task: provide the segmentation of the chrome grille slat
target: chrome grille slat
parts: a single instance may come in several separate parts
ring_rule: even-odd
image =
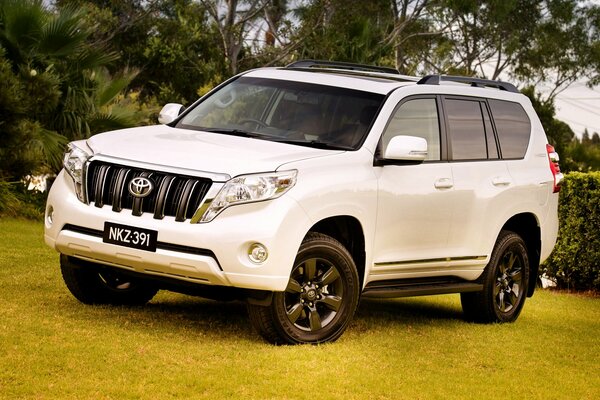
[[[154,219],[162,219],[166,217],[174,217],[176,221],[181,222],[191,219],[212,185],[212,181],[207,178],[176,174],[112,164],[102,161],[93,161],[89,164],[86,180],[86,186],[89,196],[89,202],[100,209],[106,205],[111,207],[112,211],[117,212],[130,209],[133,216],[140,216],[146,213],[151,213]],[[130,193],[128,187],[130,181],[136,177],[144,177],[150,179],[154,185],[154,189],[146,198],[136,198]]]

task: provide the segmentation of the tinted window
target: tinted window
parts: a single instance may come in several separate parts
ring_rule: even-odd
[[[492,114],[494,120],[503,158],[523,158],[526,152],[529,143],[531,127],[530,121],[526,113],[520,104],[506,101],[494,100],[489,100]]]
[[[361,144],[377,114],[384,97],[378,94],[336,87],[289,81],[246,77],[240,77],[212,94],[190,110],[176,126],[182,128],[203,130],[219,134],[244,134],[253,138],[301,145],[322,147],[326,145],[347,149],[356,149]]]
[[[437,108],[435,99],[414,99],[403,103],[395,112],[387,127],[383,137],[383,147],[384,151],[391,139],[395,136],[414,136],[426,139],[428,146],[428,153],[427,160],[440,160],[440,134]]]
[[[486,135],[484,127],[480,102],[476,101],[449,99],[444,102],[448,118],[449,135],[451,150],[451,158],[454,160],[466,160],[487,159],[487,152]]]

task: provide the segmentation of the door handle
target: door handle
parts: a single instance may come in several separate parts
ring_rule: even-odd
[[[511,184],[511,181],[509,177],[503,176],[497,176],[492,179],[492,184],[495,186],[507,186]]]
[[[453,183],[452,179],[448,178],[441,178],[436,181],[435,181],[434,185],[436,189],[449,189],[453,187]]]

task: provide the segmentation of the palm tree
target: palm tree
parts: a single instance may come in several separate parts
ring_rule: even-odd
[[[88,41],[93,29],[83,23],[84,10],[67,7],[52,11],[45,8],[42,0],[0,0],[0,56],[9,62],[13,73],[19,80],[30,104],[23,112],[22,119],[30,121],[29,126],[36,126],[35,135],[27,134],[28,139],[22,144],[32,151],[43,155],[45,163],[55,168],[59,167],[59,159],[66,141],[88,137],[103,127],[117,128],[131,126],[134,121],[111,104],[119,93],[127,87],[136,73],[125,72],[113,79],[106,71],[106,66],[118,58],[116,54]]]

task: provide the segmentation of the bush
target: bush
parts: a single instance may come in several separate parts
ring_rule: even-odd
[[[560,193],[559,216],[560,226],[558,240],[553,252],[545,264],[545,274],[556,281],[559,288],[579,290],[600,290],[600,172],[583,173],[574,172],[566,175]]]
[[[43,193],[36,190],[27,190],[27,183],[21,182],[10,183],[0,179],[0,217],[5,216],[39,220],[43,218],[47,193]]]

